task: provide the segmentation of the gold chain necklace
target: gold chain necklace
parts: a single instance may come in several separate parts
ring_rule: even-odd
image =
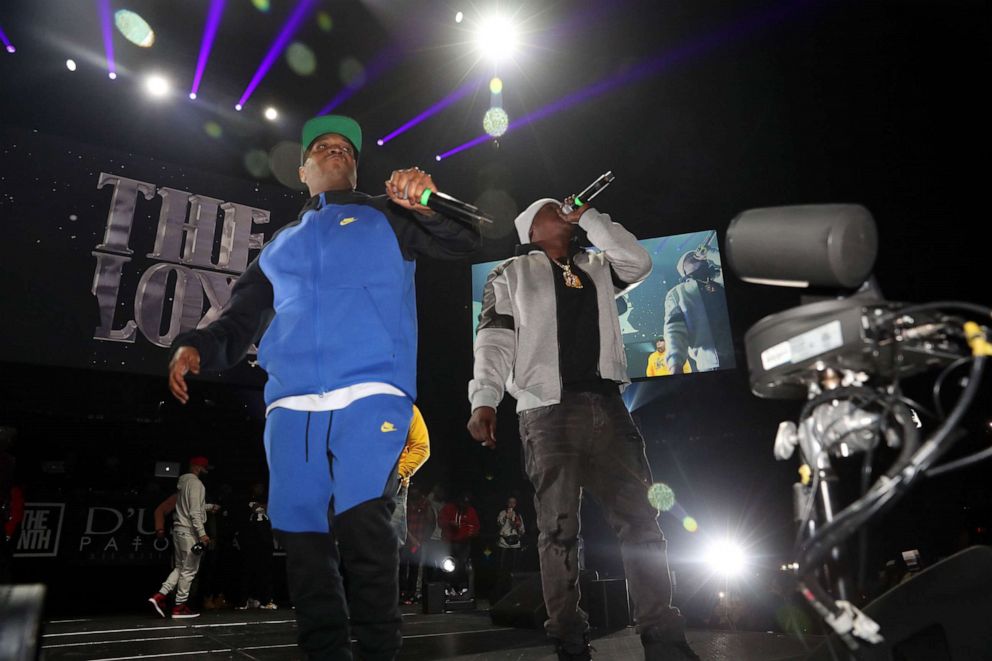
[[[551,258],[552,263],[553,263],[563,270],[563,276],[566,287],[579,289],[583,288],[580,278],[571,270],[571,263],[562,264],[555,259]]]

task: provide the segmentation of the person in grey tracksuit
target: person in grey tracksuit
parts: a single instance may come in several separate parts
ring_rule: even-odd
[[[160,616],[165,617],[166,598],[175,590],[175,604],[170,614],[175,619],[191,618],[199,615],[188,607],[187,602],[191,585],[199,568],[202,555],[193,548],[198,542],[206,546],[211,541],[205,530],[205,488],[199,477],[206,474],[210,467],[206,457],[198,456],[190,460],[189,471],[180,477],[177,484],[177,494],[173,520],[174,567],[160,588],[148,601]]]
[[[580,530],[579,513],[583,488],[598,498],[621,544],[625,571],[647,659],[698,659],[685,640],[684,620],[672,603],[665,541],[657,521],[658,512],[646,498],[652,479],[643,440],[621,398],[621,390],[629,381],[615,298],[647,278],[653,266],[649,255],[633,235],[605,214],[586,206],[564,215],[560,202],[542,198],[528,207],[515,221],[524,254],[505,261],[492,271],[484,288],[475,349],[474,377],[468,387],[473,414],[468,426],[473,438],[492,448],[495,444],[496,408],[507,391],[516,399],[526,473],[534,485],[539,534],[538,546],[547,616],[546,631],[555,642],[559,660],[590,659],[587,616],[579,607],[577,544]],[[599,252],[581,250],[573,240],[577,224]]]

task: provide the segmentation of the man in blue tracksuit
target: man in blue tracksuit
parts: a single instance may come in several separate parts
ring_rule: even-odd
[[[310,659],[351,659],[350,632],[356,636],[362,659],[393,659],[401,644],[397,578],[397,547],[390,524],[398,458],[405,444],[416,392],[417,323],[414,278],[416,256],[454,259],[466,256],[479,245],[478,233],[415,203],[426,188],[437,190],[430,176],[416,168],[392,172],[384,196],[372,197],[355,190],[362,137],[360,126],[351,118],[329,115],[311,119],[303,127],[303,162],[298,174],[312,195],[297,220],[278,231],[238,281],[222,316],[208,326],[177,337],[169,373],[170,390],[183,403],[189,400],[184,374],[228,368],[241,360],[254,342],[258,342],[258,362],[267,371],[265,447],[270,471],[269,513],[276,535],[286,549],[289,591],[296,609],[300,643]],[[348,584],[346,605],[339,561]]]

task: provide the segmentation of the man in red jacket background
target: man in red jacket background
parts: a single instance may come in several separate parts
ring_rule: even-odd
[[[471,503],[471,495],[464,492],[457,501],[447,503],[439,512],[439,524],[441,528],[443,540],[449,544],[451,555],[456,565],[449,581],[449,595],[460,595],[468,592],[468,570],[471,552],[471,539],[479,535],[480,523],[478,515]]]

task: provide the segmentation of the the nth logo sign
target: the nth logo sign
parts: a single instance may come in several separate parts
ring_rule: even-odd
[[[14,557],[54,557],[58,554],[65,507],[63,503],[26,503],[21,529],[14,551]]]

